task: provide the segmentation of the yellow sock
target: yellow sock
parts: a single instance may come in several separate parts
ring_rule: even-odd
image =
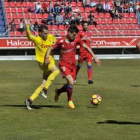
[[[33,101],[34,100],[38,97],[44,86],[42,85],[40,85],[30,97],[31,100]]]
[[[52,83],[58,74],[60,73],[59,70],[56,70],[52,72],[48,77],[46,81],[45,89],[46,88],[47,90]]]

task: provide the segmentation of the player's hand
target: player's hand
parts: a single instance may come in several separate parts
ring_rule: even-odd
[[[101,66],[101,61],[96,57],[95,56],[94,61],[98,66]]]
[[[31,21],[27,19],[25,19],[25,23],[26,25],[30,25],[31,23]]]
[[[45,63],[46,65],[50,63],[50,61],[49,57],[46,57],[45,59]]]

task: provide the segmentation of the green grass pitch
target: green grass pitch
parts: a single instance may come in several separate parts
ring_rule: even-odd
[[[24,104],[24,100],[27,99],[40,84],[42,80],[42,73],[35,61],[0,61],[0,140],[139,140],[140,136],[140,60],[136,59],[130,60],[102,60],[102,65],[99,69],[94,63],[93,69],[94,85],[87,85],[87,79],[86,64],[84,64],[78,75],[78,80],[74,87],[74,92],[73,96],[76,109],[69,109],[67,105],[67,98],[66,93],[61,94],[59,101],[56,104],[53,100],[55,88],[59,88],[65,83],[65,79],[62,79],[60,74],[51,86],[48,92],[48,99],[46,100],[40,96],[34,101],[33,105],[34,109],[30,111],[25,108]],[[100,94],[102,98],[102,103],[99,107],[93,106],[90,102],[90,97],[94,94]]]

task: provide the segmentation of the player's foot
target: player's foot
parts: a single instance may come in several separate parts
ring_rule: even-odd
[[[92,80],[88,80],[88,84],[93,84],[93,81]]]
[[[69,108],[74,109],[75,107],[74,103],[72,102],[74,101],[69,101],[68,104]]]
[[[55,89],[55,93],[54,100],[56,102],[59,100],[58,89]]]
[[[31,106],[31,102],[29,100],[25,100],[25,105],[28,110],[32,110]]]
[[[44,91],[43,89],[41,92],[41,96],[46,99],[47,99],[47,95]]]

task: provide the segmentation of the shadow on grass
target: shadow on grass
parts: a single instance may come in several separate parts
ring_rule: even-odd
[[[140,85],[130,85],[133,87],[140,87]]]
[[[65,108],[63,106],[59,106],[49,105],[32,105],[32,108],[36,109],[47,108]],[[22,108],[26,108],[26,106],[24,105],[1,105],[0,107],[13,107]]]
[[[125,125],[140,125],[140,122],[134,122],[122,121],[108,120],[104,121],[106,122],[97,122],[97,124],[112,124]]]

